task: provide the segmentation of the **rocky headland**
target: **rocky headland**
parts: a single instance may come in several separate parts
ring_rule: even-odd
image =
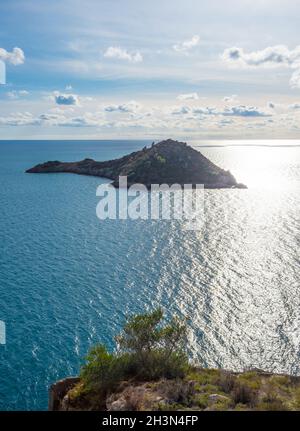
[[[119,176],[127,176],[127,186],[138,183],[143,184],[150,190],[151,184],[178,184],[182,185],[187,184],[203,184],[205,188],[211,189],[228,188],[247,188],[244,184],[238,183],[232,174],[214,164],[198,151],[189,146],[185,143],[168,139],[158,143],[115,160],[101,161],[97,161],[88,158],[81,161],[73,162],[49,161],[45,163],[39,164],[27,170],[26,173],[71,173],[85,175],[96,176],[111,179],[112,183],[115,187],[119,187]]]

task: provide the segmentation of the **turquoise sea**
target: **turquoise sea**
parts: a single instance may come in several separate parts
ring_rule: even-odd
[[[205,229],[199,232],[184,230],[180,222],[99,220],[96,216],[96,188],[104,179],[66,174],[32,175],[24,173],[25,169],[45,160],[79,160],[88,156],[100,160],[115,158],[148,145],[151,141],[0,141],[0,319],[6,323],[6,345],[0,345],[0,410],[47,410],[47,391],[51,383],[66,376],[76,375],[89,347],[99,341],[113,348],[112,337],[118,332],[126,315],[162,305],[168,315],[175,312],[189,317],[189,339],[188,348],[191,359],[205,366],[226,368],[234,370],[255,367],[273,371],[300,374],[300,244],[299,229],[300,141],[217,141],[195,141],[191,144],[220,166],[231,170],[238,180],[248,185],[248,190],[208,190],[205,195]]]

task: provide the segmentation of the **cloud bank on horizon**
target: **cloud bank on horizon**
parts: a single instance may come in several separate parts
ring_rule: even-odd
[[[143,5],[137,0],[103,0],[101,7],[96,0],[87,0],[84,8],[79,0],[45,1],[39,8],[34,0],[22,1],[13,0],[8,4],[0,4],[0,27],[3,31],[0,46],[0,59],[7,67],[7,83],[0,86],[0,130],[3,138],[31,137],[33,133],[38,137],[57,138],[62,137],[158,137],[169,136],[207,138],[258,138],[300,138],[300,41],[298,37],[297,9],[293,0],[286,0],[284,4],[278,0],[255,1],[256,7],[252,9],[250,0],[220,2],[216,0],[202,0],[201,5],[191,0],[161,2],[157,0]]]

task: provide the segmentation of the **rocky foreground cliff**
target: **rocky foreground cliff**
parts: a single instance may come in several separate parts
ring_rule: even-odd
[[[233,175],[228,171],[223,170],[209,160],[198,151],[189,146],[185,143],[169,139],[152,145],[151,147],[135,152],[118,159],[106,161],[96,161],[92,159],[86,159],[76,162],[71,162],[49,161],[38,165],[26,171],[28,173],[70,173],[95,176],[107,178],[112,180],[114,186],[118,187],[119,176],[127,176],[127,182],[128,186],[136,183],[145,184],[150,190],[151,184],[178,184],[182,185],[187,184],[204,184],[204,188],[246,188],[246,186],[237,182]]]
[[[49,401],[49,410],[75,411],[80,410],[125,411],[169,411],[184,410],[203,411],[232,410],[236,411],[261,410],[265,411],[300,410],[300,377],[268,373],[258,370],[252,370],[241,373],[235,373],[223,370],[209,369],[194,369],[183,379],[177,379],[142,382],[132,381],[125,381],[120,384],[116,391],[108,395],[105,400],[101,400],[97,394],[85,393],[80,378],[70,378],[57,382],[50,388]]]
[[[186,320],[177,316],[167,319],[161,307],[152,311],[127,317],[120,334],[113,338],[119,349],[110,352],[102,343],[91,348],[82,367],[78,378],[69,378],[53,384],[50,389],[49,410],[70,411],[74,410],[91,411],[126,411],[227,410],[300,410],[300,377],[267,373],[257,369],[240,372],[233,372],[225,370],[200,368],[190,363],[186,351],[188,329]]]

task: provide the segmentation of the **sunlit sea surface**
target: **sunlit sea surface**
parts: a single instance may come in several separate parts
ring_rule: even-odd
[[[47,387],[64,376],[76,375],[89,346],[101,342],[113,347],[112,338],[119,330],[126,315],[162,305],[168,315],[176,312],[189,318],[189,351],[191,358],[204,366],[241,370],[247,367],[258,367],[266,370],[300,374],[299,192],[300,178],[300,141],[212,142],[199,141],[191,143],[214,162],[231,171],[239,181],[248,185],[249,190],[208,190],[205,196],[205,229],[199,232],[184,230],[180,222],[98,220],[96,216],[96,188],[103,180],[99,178],[66,174],[28,175],[24,170],[39,162],[56,159],[68,161],[90,157],[100,160],[118,157],[143,147],[148,141],[48,141],[0,142],[0,320],[6,321],[7,345],[0,345],[0,410],[47,409]]]

